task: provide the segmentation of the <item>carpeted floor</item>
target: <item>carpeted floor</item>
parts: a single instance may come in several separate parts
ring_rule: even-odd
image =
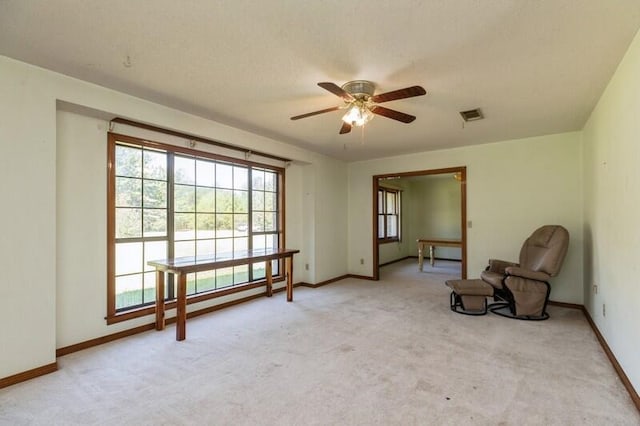
[[[232,425],[639,425],[640,416],[598,343],[581,311],[550,306],[551,319],[541,322],[513,321],[493,315],[474,317],[455,314],[448,307],[449,293],[443,282],[459,273],[456,263],[441,262],[419,274],[414,259],[383,267],[380,282],[347,279],[316,289],[296,288],[293,303],[286,303],[283,292],[187,321],[187,341],[176,343],[173,326],[162,332],[148,332],[59,358],[59,372],[0,390],[0,425],[58,424],[167,425],[197,424]]]

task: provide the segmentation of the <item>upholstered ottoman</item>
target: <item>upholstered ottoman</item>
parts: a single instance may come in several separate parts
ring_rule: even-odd
[[[446,281],[446,285],[452,289],[450,297],[450,307],[452,311],[463,314],[472,315],[483,315],[487,313],[487,304],[486,297],[493,296],[494,290],[490,284],[486,283],[480,279],[471,279],[469,280],[450,280]]]

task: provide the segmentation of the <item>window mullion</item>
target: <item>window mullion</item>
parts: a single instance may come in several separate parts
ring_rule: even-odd
[[[247,230],[247,248],[252,251],[253,248],[253,186],[253,167],[248,167],[248,207]],[[253,275],[253,264],[250,263],[248,266],[248,278],[250,282],[254,280]]]
[[[380,206],[379,209],[380,207],[379,215],[381,215],[383,220],[382,223],[382,237],[380,238],[385,238],[385,224],[384,226],[385,218],[384,214],[385,212],[384,203],[385,197],[384,190],[380,188],[379,192],[379,196],[383,198],[381,203],[379,201]]]
[[[401,223],[400,219],[401,215],[401,192],[399,191],[397,192],[396,193],[396,237],[399,241],[401,237]]]
[[[157,236],[159,237],[150,237],[142,238],[144,237],[136,238],[120,238],[115,240],[115,243],[125,243],[146,242],[166,241],[168,237],[161,236]]]
[[[383,190],[383,194],[382,192],[383,198],[383,227],[384,229],[383,238],[388,238],[388,231],[387,227],[388,217],[387,194],[387,190]]]
[[[167,152],[167,235],[167,254],[168,258],[174,258],[175,253],[174,246],[175,241],[174,206],[174,185],[175,181],[174,176],[174,160],[175,154],[172,152]],[[167,288],[167,293],[166,297],[170,300],[175,299],[175,285],[174,274],[165,274],[168,275],[166,282]]]

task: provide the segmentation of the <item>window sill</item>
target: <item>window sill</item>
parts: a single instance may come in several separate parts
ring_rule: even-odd
[[[386,238],[384,239],[378,239],[378,244],[383,244],[392,243],[394,242],[399,243],[401,239],[397,238]]]

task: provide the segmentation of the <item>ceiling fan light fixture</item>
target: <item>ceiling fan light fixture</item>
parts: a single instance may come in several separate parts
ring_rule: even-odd
[[[347,110],[342,118],[343,122],[338,134],[345,134],[350,133],[353,127],[362,127],[372,119],[375,114],[404,123],[412,123],[417,117],[378,105],[378,104],[391,101],[425,95],[427,91],[419,85],[374,95],[376,87],[374,83],[366,80],[354,80],[346,83],[341,87],[331,82],[318,82],[318,86],[339,97],[344,101],[343,105],[324,109],[291,117],[291,120],[296,120],[338,110]]]
[[[344,91],[348,93],[357,99],[362,99],[366,100],[373,96],[376,87],[374,83],[370,81],[364,80],[354,80],[346,83],[341,87]]]
[[[374,114],[364,105],[353,104],[342,118],[344,122],[353,126],[363,126],[372,119]]]

